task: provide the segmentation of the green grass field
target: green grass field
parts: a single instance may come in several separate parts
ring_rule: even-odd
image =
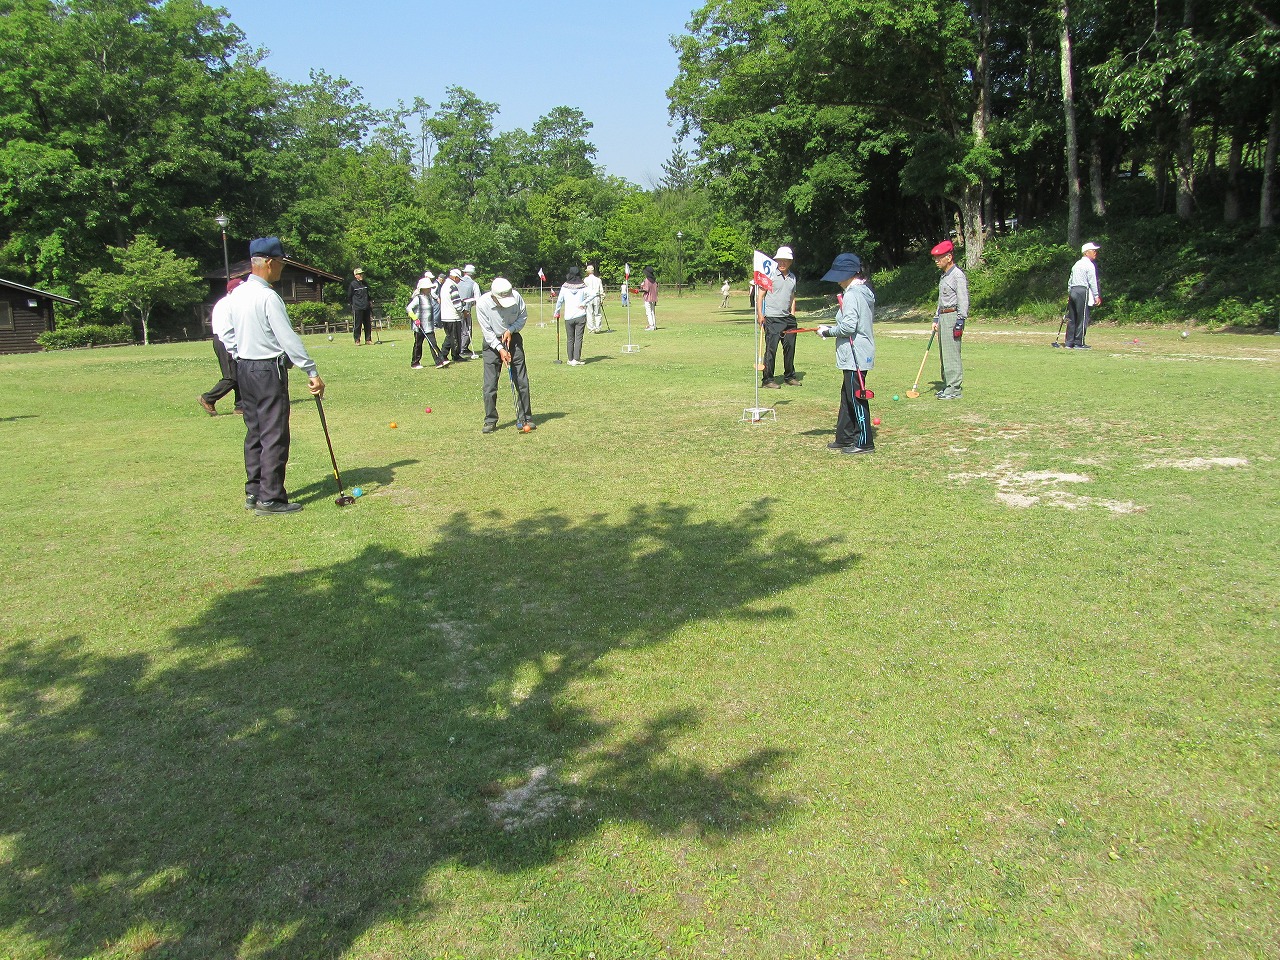
[[[936,349],[915,400],[904,399],[925,350],[927,322],[877,323],[877,454],[858,458],[829,453],[839,382],[829,342],[800,338],[801,387],[767,392],[777,422],[740,423],[754,399],[754,333],[744,300],[664,298],[656,334],[633,309],[631,355],[621,308],[611,306],[612,334],[587,337],[585,367],[555,366],[555,330],[532,317],[527,339],[537,433],[517,435],[505,386],[498,433],[481,436],[480,362],[410,372],[408,340],[355,350],[347,337],[307,339],[329,386],[325,407],[344,481],[366,495],[340,510],[319,420],[296,371],[290,492],[307,506],[298,516],[258,518],[242,509],[241,419],[203,415],[194,398],[218,378],[209,343],[0,357],[4,537],[0,550],[0,958],[418,958],[1273,957],[1280,953],[1280,555],[1280,338],[1125,328],[1091,330],[1089,354],[1049,349],[1055,327],[969,325],[964,401],[935,402]]]

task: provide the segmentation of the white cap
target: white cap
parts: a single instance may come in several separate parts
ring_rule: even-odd
[[[490,292],[493,298],[502,306],[509,306],[514,304],[516,299],[516,295],[509,280],[501,277],[497,277],[491,282]]]
[[[1100,246],[1092,242],[1088,242],[1083,244],[1081,249],[1082,253],[1084,253],[1093,250],[1099,250],[1102,248]]]
[[[464,274],[473,274],[477,271],[474,265],[469,263],[464,266],[463,271]]]
[[[432,278],[429,276],[424,276],[418,281],[416,289],[420,290],[425,289],[429,289],[432,285]]]
[[[779,247],[773,258],[776,260],[784,260],[793,261],[794,258],[792,250],[789,246],[784,245]]]
[[[423,280],[433,280],[436,276],[428,269],[424,271]]]
[[[456,279],[461,279],[462,275],[461,271],[456,268],[454,268],[449,271],[449,277]]]

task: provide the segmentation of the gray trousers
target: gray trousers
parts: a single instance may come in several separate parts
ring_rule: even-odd
[[[961,354],[961,341],[954,339],[954,330],[958,314],[953,312],[939,315],[938,322],[939,328],[938,332],[941,364],[941,378],[943,382],[942,392],[948,392],[958,394],[962,392],[963,372]]]
[[[1090,318],[1089,292],[1087,287],[1081,286],[1071,286],[1069,290],[1068,318],[1066,328],[1066,346],[1071,348],[1083,345]]]
[[[587,321],[586,315],[571,319],[565,318],[566,343],[567,359],[571,360],[580,361],[585,328]]]

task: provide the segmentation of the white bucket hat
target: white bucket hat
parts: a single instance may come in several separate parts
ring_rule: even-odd
[[[779,247],[773,258],[775,260],[783,260],[794,261],[794,256],[792,250],[789,246],[784,245]]]

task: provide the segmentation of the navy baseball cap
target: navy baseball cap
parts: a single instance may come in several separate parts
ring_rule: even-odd
[[[249,249],[250,257],[278,258],[283,259],[285,255],[280,240],[276,237],[266,237],[252,240]]]
[[[835,259],[830,269],[820,280],[825,281],[841,282],[862,273],[862,262],[856,254],[850,253],[841,253]]]

